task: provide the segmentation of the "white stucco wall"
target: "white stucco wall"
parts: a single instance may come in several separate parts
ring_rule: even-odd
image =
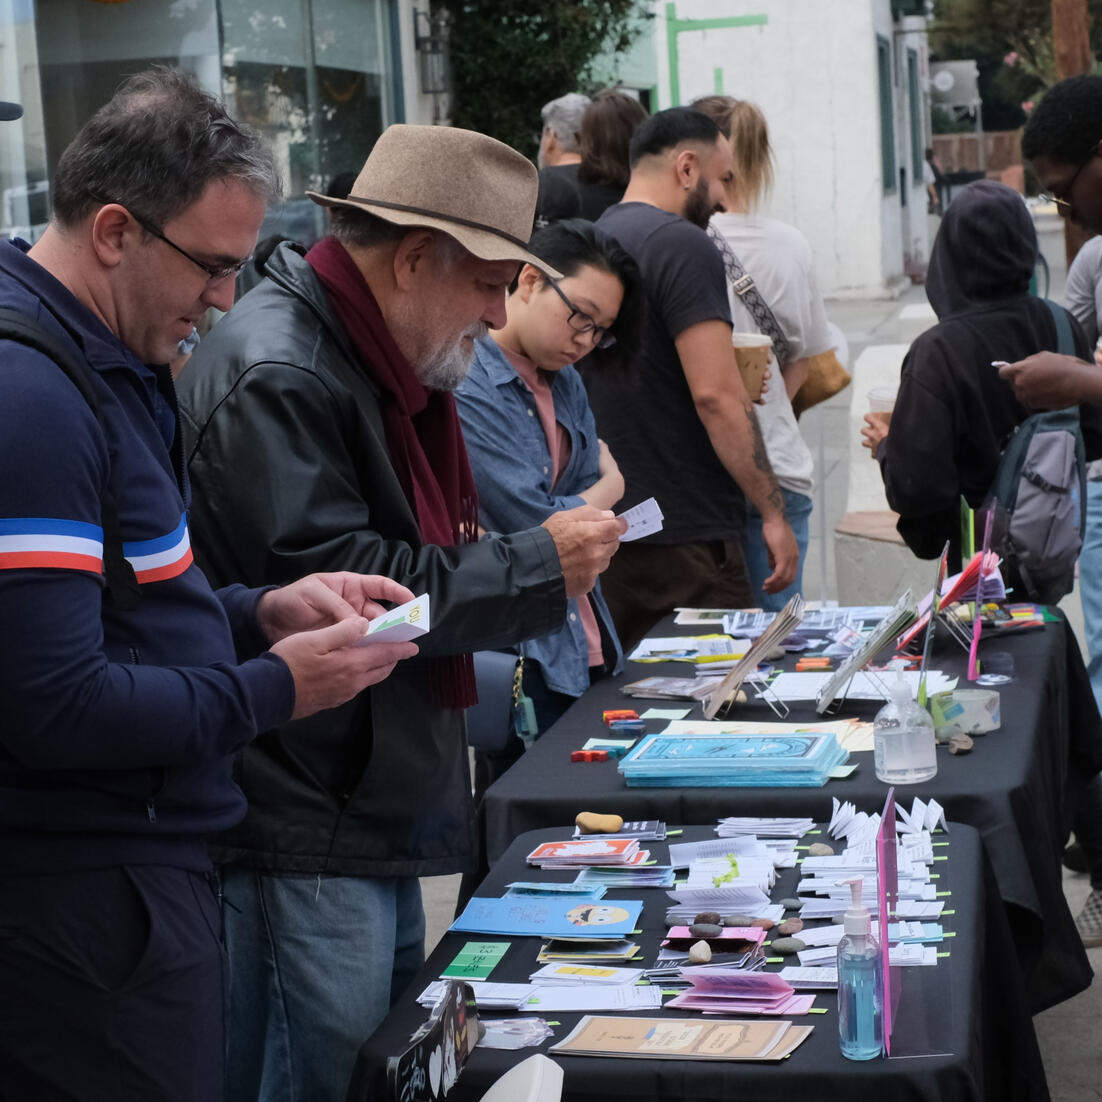
[[[682,31],[677,35],[677,73],[671,78],[666,0],[656,1],[654,29],[659,78],[659,106],[672,106],[671,85],[678,87],[680,104],[717,90],[758,103],[768,117],[778,179],[767,211],[799,227],[811,242],[825,295],[879,295],[899,290],[906,252],[915,251],[914,233],[920,233],[918,253],[925,255],[925,205],[909,207],[922,215],[905,235],[898,186],[886,195],[881,178],[880,126],[876,42],[878,32],[892,44],[893,58],[901,57],[888,0],[675,0],[678,20],[711,20],[765,14],[765,25]],[[910,163],[909,112],[906,106],[906,68],[899,72],[893,60],[897,165]]]

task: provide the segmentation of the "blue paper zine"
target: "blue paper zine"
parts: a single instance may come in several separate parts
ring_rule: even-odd
[[[616,900],[597,901],[574,898],[546,899],[534,897],[482,898],[476,897],[470,900],[463,912],[450,927],[451,932],[459,932],[583,939],[617,939],[630,934],[637,926],[637,921],[643,906],[642,901]]]
[[[846,761],[848,754],[838,743],[833,733],[808,733],[787,734],[660,734],[647,736],[617,766],[629,786],[821,786],[826,782],[832,769]]]

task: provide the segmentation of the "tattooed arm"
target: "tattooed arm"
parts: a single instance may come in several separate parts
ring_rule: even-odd
[[[698,414],[718,458],[763,517],[763,537],[769,552],[773,572],[763,585],[767,592],[778,592],[792,583],[798,566],[798,546],[786,518],[782,496],[771,467],[755,412],[735,363],[730,325],[718,319],[696,324],[681,332],[675,340],[682,367]]]

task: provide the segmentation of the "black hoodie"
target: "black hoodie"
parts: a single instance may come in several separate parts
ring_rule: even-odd
[[[1045,303],[1027,292],[1037,255],[1037,240],[1031,216],[1019,194],[995,181],[979,181],[965,187],[948,207],[933,246],[926,282],[926,294],[940,321],[914,341],[902,366],[901,381],[888,435],[878,453],[888,501],[900,517],[897,528],[909,547],[921,558],[935,558],[950,539],[953,559],[959,561],[959,499],[962,494],[973,508],[982,504],[994,477],[1002,451],[1013,429],[1030,414],[991,365],[996,360],[1014,362],[1040,351],[1057,351],[1055,324]],[[1082,406],[1081,420],[1088,459],[1102,454],[1102,408]],[[1090,360],[1090,349],[1077,323],[1069,316],[1079,357]]]

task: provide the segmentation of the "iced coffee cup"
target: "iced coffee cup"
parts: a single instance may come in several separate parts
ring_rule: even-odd
[[[869,412],[891,413],[894,408],[897,391],[895,387],[874,387],[869,390],[868,394]]]
[[[771,338],[761,333],[746,333],[734,332],[732,338],[737,364],[747,392],[752,401],[756,401],[761,397],[764,378],[771,356],[772,346]]]

